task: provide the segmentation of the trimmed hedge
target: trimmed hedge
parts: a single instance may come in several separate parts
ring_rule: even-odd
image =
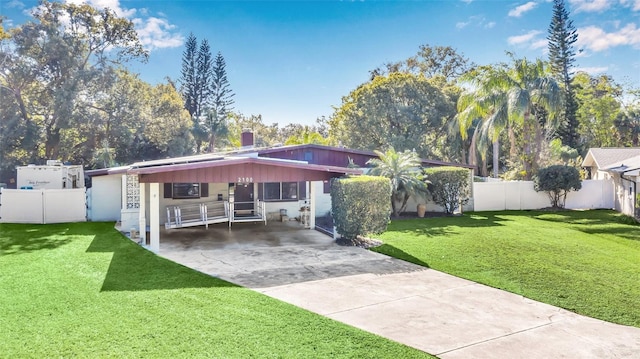
[[[453,214],[456,209],[462,204],[466,204],[469,200],[470,194],[470,174],[468,169],[450,166],[445,166],[441,167],[434,167],[425,169],[426,178],[429,183],[429,188],[433,201],[444,208],[447,214]]]
[[[389,199],[391,195],[391,184],[388,178],[373,176],[359,176],[353,177],[334,179],[331,185],[332,215],[338,232],[345,238],[351,240],[356,239],[356,236],[380,233],[385,231],[390,220],[391,206]]]

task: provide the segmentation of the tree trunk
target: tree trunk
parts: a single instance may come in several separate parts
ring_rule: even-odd
[[[52,128],[52,126],[49,126],[46,131],[45,150],[45,159],[58,159],[59,154],[60,136],[60,128]]]
[[[499,174],[499,139],[497,139],[492,143],[493,147],[492,153],[493,155],[493,176],[494,178],[498,178]]]

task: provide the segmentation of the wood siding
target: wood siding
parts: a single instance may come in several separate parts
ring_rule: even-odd
[[[265,182],[288,182],[311,181],[321,181],[328,180],[334,177],[339,177],[343,174],[334,172],[313,170],[299,168],[285,167],[274,165],[250,163],[226,165],[224,166],[177,170],[172,171],[147,174],[140,174],[139,182],[146,183],[208,183]]]

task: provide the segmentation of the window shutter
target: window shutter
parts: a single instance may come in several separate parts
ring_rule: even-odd
[[[209,190],[208,183],[201,183],[200,186],[201,193],[201,197],[208,197],[209,195]]]
[[[172,198],[172,183],[164,183],[164,198]]]

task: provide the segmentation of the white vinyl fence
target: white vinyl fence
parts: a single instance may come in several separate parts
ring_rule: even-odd
[[[0,222],[5,223],[32,223],[39,224],[56,223],[79,222],[86,221],[86,200],[84,188],[72,189],[49,189],[27,190],[3,189],[0,190]]]
[[[473,202],[475,211],[525,210],[545,208],[551,206],[550,201],[546,192],[535,192],[533,181],[505,181],[501,182],[473,182]],[[569,209],[597,209],[602,208],[611,209],[615,207],[614,185],[612,180],[583,180],[581,191],[571,192],[567,195],[565,207]]]

